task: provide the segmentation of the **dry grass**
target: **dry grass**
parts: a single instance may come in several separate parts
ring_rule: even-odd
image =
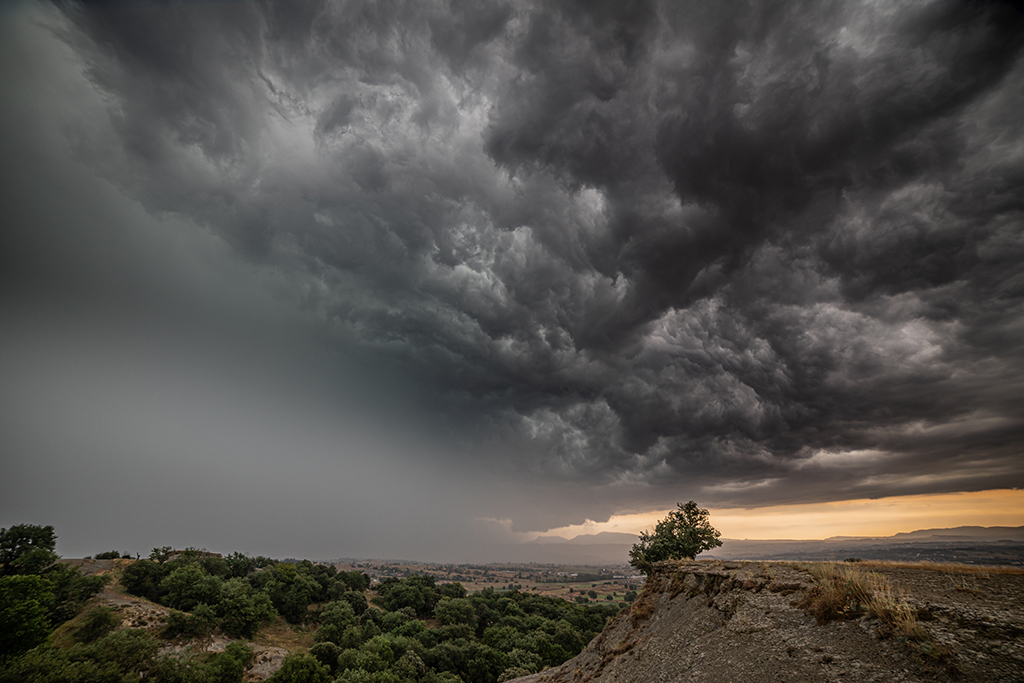
[[[802,604],[820,623],[869,614],[879,619],[898,635],[913,640],[923,639],[927,634],[918,621],[916,610],[903,595],[899,595],[886,577],[876,573],[863,571],[860,564],[853,566],[846,564],[829,562],[809,564],[805,567],[815,579],[817,585],[807,595]]]
[[[856,565],[861,568],[869,567],[878,568],[900,568],[951,573],[979,575],[983,576],[996,574],[1005,575],[1024,575],[1024,568],[1017,567],[990,565],[972,565],[960,563],[944,563],[925,561],[912,562],[906,561],[859,560]],[[793,562],[788,564],[798,567],[806,563]]]
[[[888,631],[929,660],[940,663],[950,675],[956,675],[959,670],[955,657],[948,647],[936,641],[919,621],[916,609],[904,595],[897,594],[887,577],[877,573],[862,571],[860,563],[854,565],[830,562],[810,564],[803,567],[813,575],[817,584],[807,595],[801,605],[814,615],[819,624],[832,620],[868,614],[879,619],[882,633]],[[890,562],[883,566],[893,566]]]
[[[635,628],[643,621],[647,619],[653,614],[657,599],[655,592],[651,587],[652,581],[647,581],[642,591],[632,604],[630,608],[630,615],[631,625]]]
[[[297,626],[290,625],[282,617],[278,617],[274,622],[262,625],[257,632],[252,640],[257,645],[269,647],[281,647],[291,652],[301,649],[308,650],[314,643],[314,631]]]

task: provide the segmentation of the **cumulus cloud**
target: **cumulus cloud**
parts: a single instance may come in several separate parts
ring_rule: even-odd
[[[543,528],[696,498],[707,504],[743,506],[1024,484],[1019,461],[1024,236],[1022,232],[1024,17],[1008,3],[743,3],[726,7],[700,2],[323,2],[292,3],[64,3],[44,20],[72,51],[107,118],[68,130],[78,162],[113,183],[148,212],[197,225],[227,245],[233,258],[275,274],[273,294],[337,354],[417,385],[421,412],[456,445],[437,462],[467,459],[525,490],[558,481],[568,494],[499,496],[484,516],[512,520],[513,528]]]

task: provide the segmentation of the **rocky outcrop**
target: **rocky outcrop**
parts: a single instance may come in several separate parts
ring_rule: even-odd
[[[945,629],[945,642],[912,643],[893,634],[877,618],[866,616],[820,624],[800,606],[815,583],[810,574],[795,567],[767,562],[659,562],[633,607],[615,618],[581,654],[556,668],[516,680],[516,683],[614,683],[813,681],[1013,681],[1024,680],[1024,652],[1017,634],[1003,629],[1000,642],[978,644],[989,652],[977,652],[957,641],[955,630]],[[924,615],[952,611],[964,616],[955,606],[920,605]]]

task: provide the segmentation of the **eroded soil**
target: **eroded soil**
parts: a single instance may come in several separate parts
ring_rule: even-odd
[[[865,616],[820,625],[799,605],[815,582],[799,565],[749,562],[685,562],[660,564],[629,614],[620,615],[579,656],[549,671],[518,679],[517,683],[564,683],[590,681],[605,683],[703,682],[712,683],[834,681],[958,681],[997,682],[1024,681],[1024,641],[1021,630],[1024,576],[1008,574],[966,574],[895,567],[863,567],[888,577],[896,593],[903,593],[918,610],[928,637],[914,641],[899,637],[876,618]]]

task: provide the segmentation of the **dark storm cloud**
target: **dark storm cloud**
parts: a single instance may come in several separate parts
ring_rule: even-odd
[[[63,4],[59,31],[108,103],[110,138],[85,125],[71,131],[79,159],[157,215],[171,215],[206,227],[243,259],[279,274],[279,295],[316,324],[339,354],[417,382],[424,409],[461,444],[458,454],[524,485],[547,479],[583,484],[554,503],[502,501],[494,515],[533,528],[667,504],[686,494],[714,504],[749,505],[1023,485],[1020,463],[1024,265],[1021,185],[1024,180],[1024,16],[1001,3],[347,2]]]

